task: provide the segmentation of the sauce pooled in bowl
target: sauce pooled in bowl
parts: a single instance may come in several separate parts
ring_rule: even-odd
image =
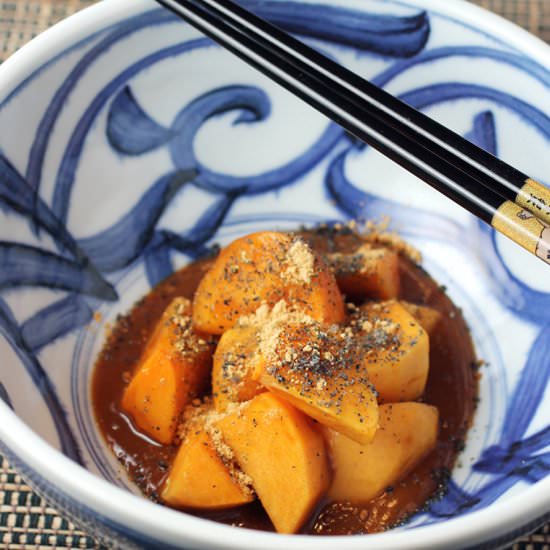
[[[98,427],[130,477],[148,498],[196,515],[232,525],[289,533],[350,534],[378,532],[404,521],[443,490],[470,425],[477,393],[476,360],[468,330],[459,310],[418,264],[413,250],[401,241],[375,232],[360,235],[349,228],[321,228],[296,234],[265,232],[242,237],[221,251],[217,258],[194,262],[166,279],[117,321],[96,364],[93,383],[93,401]]]

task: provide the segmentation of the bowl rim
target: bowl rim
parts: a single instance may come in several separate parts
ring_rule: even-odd
[[[497,538],[528,525],[550,510],[550,476],[528,487],[520,495],[511,495],[505,500],[473,513],[436,524],[416,527],[412,538],[411,531],[394,531],[363,536],[336,536],[281,535],[246,529],[236,529],[163,507],[113,485],[70,460],[31,429],[0,399],[0,440],[21,463],[35,471],[57,489],[84,505],[99,517],[107,518],[116,526],[173,545],[207,545],[218,548],[237,547],[244,549],[265,548],[305,549],[360,548],[398,549],[425,547],[461,548]],[[6,103],[27,79],[67,47],[77,44],[84,37],[135,14],[157,7],[151,0],[104,0],[62,21],[37,37],[9,58],[0,68],[0,92],[6,91],[1,104]],[[394,3],[421,7],[434,13],[452,18],[498,38],[550,70],[550,47],[538,38],[499,16],[464,0],[454,0],[443,3],[437,0],[409,0]]]

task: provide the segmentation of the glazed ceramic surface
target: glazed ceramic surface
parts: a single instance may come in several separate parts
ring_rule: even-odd
[[[550,510],[550,425],[550,403],[545,398],[550,367],[550,274],[547,267],[363,144],[149,0],[107,0],[48,31],[0,68],[0,398],[0,448],[38,490],[98,535],[122,545],[293,548],[403,548],[499,545],[544,521]],[[392,227],[423,251],[424,265],[463,310],[481,359],[480,400],[475,420],[446,496],[401,528],[377,536],[337,538],[286,537],[226,527],[164,509],[128,492],[134,490],[96,430],[90,404],[90,382],[95,358],[104,342],[106,327],[164,277],[218,245],[250,231],[388,216]],[[243,4],[544,183],[550,172],[550,48],[515,27],[463,2],[363,0],[245,0]]]

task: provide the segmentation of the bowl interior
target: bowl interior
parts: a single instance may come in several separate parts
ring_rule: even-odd
[[[522,491],[547,475],[539,454],[548,446],[548,404],[544,401],[550,364],[547,359],[550,285],[544,266],[371,149],[360,145],[332,123],[153,3],[143,0],[136,2],[105,2],[90,20],[75,19],[73,36],[55,30],[36,57],[22,51],[0,74],[0,125],[11,130],[0,135],[0,395],[35,432],[91,471],[116,484],[133,490],[97,431],[90,406],[90,379],[95,358],[104,341],[106,328],[150,288],[179,267],[204,253],[214,243],[224,244],[244,233],[269,228],[288,229],[325,222],[389,217],[390,226],[422,251],[426,269],[462,308],[483,366],[475,421],[446,496],[403,528],[427,524],[483,508]],[[549,171],[548,143],[550,138],[548,50],[541,45],[539,59],[522,54],[523,33],[504,41],[504,33],[475,22],[477,11],[458,18],[434,2],[345,1],[246,3],[287,29],[298,33],[319,49],[543,182]]]

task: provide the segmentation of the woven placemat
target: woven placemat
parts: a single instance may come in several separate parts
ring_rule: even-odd
[[[0,548],[8,550],[99,549],[98,543],[90,536],[80,531],[70,522],[60,516],[29,488],[17,473],[11,470],[6,460],[0,455]],[[20,0],[0,1],[0,61],[5,59],[20,47],[56,22],[95,2],[95,0]],[[550,0],[470,0],[509,19],[550,43]],[[550,523],[534,534],[519,541],[513,546],[513,550],[550,550]]]

